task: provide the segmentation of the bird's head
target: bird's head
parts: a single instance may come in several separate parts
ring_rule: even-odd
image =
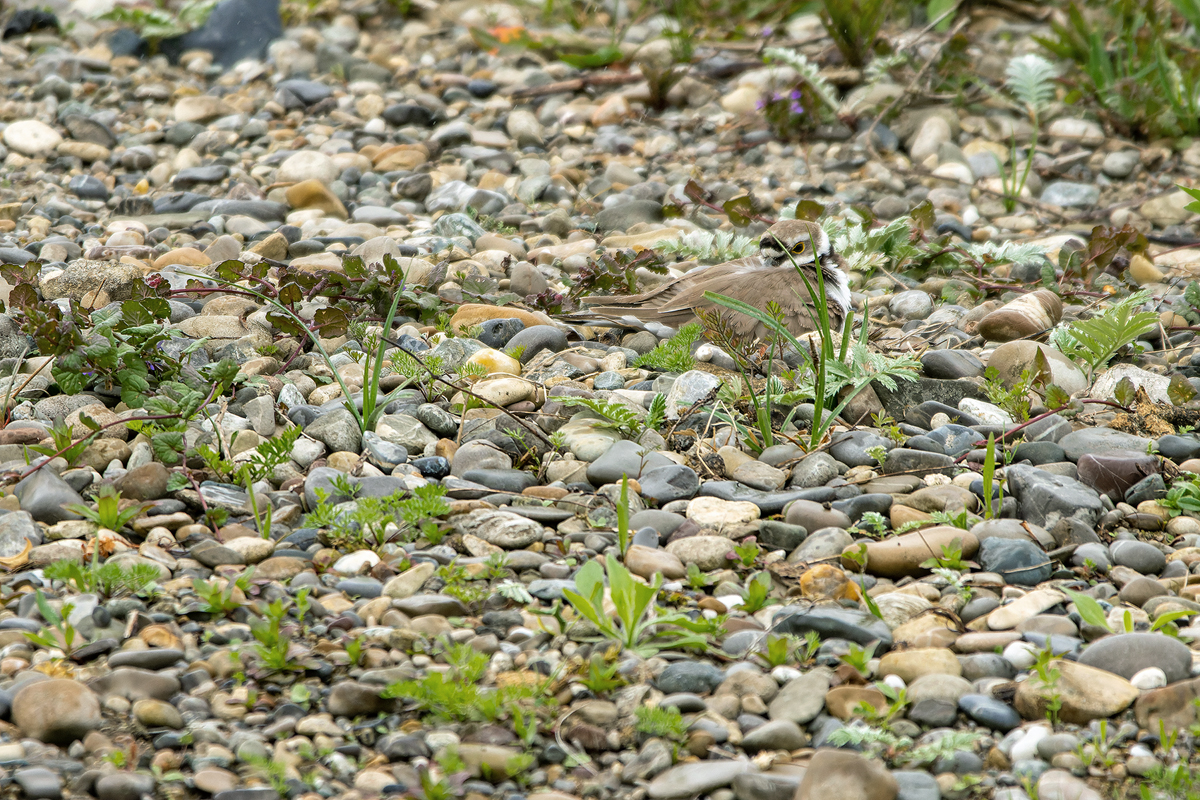
[[[828,299],[841,307],[845,313],[850,307],[850,297],[848,277],[841,267],[841,262],[834,252],[829,238],[821,226],[814,222],[795,220],[783,220],[772,225],[760,238],[760,254],[767,267],[800,267],[815,272],[818,264],[823,277]]]
[[[775,267],[810,264],[823,260],[832,253],[831,245],[828,237],[820,225],[809,221],[793,220],[783,220],[772,225],[760,238],[760,253],[765,262]]]

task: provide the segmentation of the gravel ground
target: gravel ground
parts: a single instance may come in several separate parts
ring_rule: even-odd
[[[1050,102],[1025,194],[1006,206],[997,162],[1009,159],[1008,131],[1030,137],[1026,115],[993,98],[957,105],[839,65],[815,15],[794,17],[769,40],[808,54],[837,89],[841,116],[801,142],[776,140],[755,106],[792,68],[761,63],[762,38],[726,45],[700,42],[657,111],[643,75],[672,63],[660,17],[625,30],[630,66],[583,72],[532,50],[481,50],[472,28],[543,30],[535,13],[502,4],[459,3],[408,20],[361,11],[292,22],[263,58],[224,66],[205,51],[141,59],[77,9],[59,10],[74,27],[12,35],[0,47],[5,94],[0,106],[0,256],[6,314],[0,314],[1,468],[9,479],[0,502],[0,791],[30,798],[414,798],[807,800],[811,798],[1080,800],[1189,787],[1200,683],[1195,565],[1200,558],[1200,443],[1189,280],[1200,258],[1187,194],[1200,166],[1200,142],[1124,140],[1074,106]],[[647,289],[703,265],[754,252],[769,222],[814,208],[849,270],[856,325],[867,315],[870,341],[847,360],[899,378],[873,383],[813,442],[811,391],[784,395],[768,443],[727,421],[752,417],[748,396],[804,383],[803,360],[741,343],[584,324],[570,314],[587,295]],[[995,84],[1049,25],[992,9],[965,21],[971,71]],[[1143,312],[1103,359],[1089,359],[1065,332],[1092,318],[1106,324]],[[922,59],[936,58],[949,37],[915,28],[894,37]],[[551,32],[601,47],[605,29]]]

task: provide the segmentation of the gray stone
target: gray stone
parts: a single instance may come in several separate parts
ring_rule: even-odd
[[[757,752],[761,750],[795,750],[804,747],[808,744],[808,737],[796,722],[786,719],[779,719],[766,723],[755,728],[744,736],[742,744],[743,748],[749,752]]]
[[[95,788],[96,797],[100,800],[138,800],[145,795],[153,795],[156,780],[153,775],[133,772],[118,772],[102,776],[96,781]]]
[[[838,464],[834,457],[824,452],[818,452],[807,456],[792,469],[789,485],[793,488],[813,488],[825,485],[838,476],[839,472]]]
[[[667,457],[629,440],[621,440],[614,443],[602,456],[591,463],[587,469],[587,478],[593,485],[600,486],[606,484],[619,482],[623,476],[636,479],[643,471],[675,465]]]
[[[1132,569],[1144,575],[1152,575],[1160,573],[1166,567],[1166,556],[1157,548],[1150,543],[1132,540],[1116,540],[1108,548],[1114,564]]]
[[[534,325],[517,332],[508,342],[507,348],[524,348],[520,358],[521,363],[527,363],[543,350],[549,350],[553,352],[560,352],[567,348],[567,337],[565,332],[555,326],[547,325]]]
[[[1139,453],[1145,453],[1150,442],[1149,439],[1125,433],[1109,428],[1086,428],[1067,434],[1058,441],[1071,461],[1078,461],[1082,455],[1103,453],[1113,451],[1131,451]]]
[[[21,508],[39,522],[50,524],[66,520],[81,519],[79,515],[67,510],[66,506],[73,504],[86,505],[82,497],[58,475],[47,468],[43,468],[19,482],[14,489],[14,493],[20,502]]]
[[[20,787],[24,796],[30,800],[57,800],[61,799],[63,786],[61,776],[58,772],[41,767],[28,767],[17,770],[12,777]]]
[[[457,532],[473,535],[489,543],[507,550],[521,549],[542,540],[544,530],[541,524],[508,511],[485,509],[479,509],[466,514],[453,517],[452,522]]]
[[[671,464],[646,470],[639,478],[642,497],[660,506],[676,500],[693,498],[699,489],[700,481],[694,470],[684,465]]]
[[[1165,673],[1168,684],[1187,679],[1191,674],[1192,665],[1191,652],[1187,645],[1177,639],[1158,633],[1129,633],[1102,637],[1089,645],[1079,658],[1079,663],[1105,670],[1129,679],[1140,670],[1150,667],[1158,667]]]
[[[325,444],[331,452],[351,452],[357,454],[361,452],[362,440],[361,431],[352,413],[347,408],[339,408],[324,414],[306,426],[304,430],[306,435]]]
[[[1060,519],[1073,518],[1094,529],[1105,512],[1098,493],[1076,480],[1062,475],[1056,475],[1025,465],[1012,465],[1006,470],[1007,490],[1017,499],[1019,518],[1051,530]],[[1071,433],[1061,441],[1070,439]]]
[[[688,693],[701,695],[710,693],[722,683],[725,677],[724,672],[713,665],[701,662],[682,661],[669,664],[655,680],[656,687],[665,694]]]
[[[604,210],[595,215],[594,221],[598,229],[605,231],[625,231],[637,223],[643,223],[658,222],[662,220],[662,203],[649,200],[633,200],[620,203]]]
[[[782,687],[768,707],[768,716],[773,721],[786,720],[801,725],[811,722],[824,708],[826,695],[829,689],[833,673],[825,667],[818,667],[790,681]]]
[[[1065,181],[1054,181],[1046,186],[1039,201],[1046,204],[1064,207],[1083,207],[1095,205],[1100,201],[1100,191],[1099,187],[1089,183],[1081,183]]]
[[[892,633],[884,622],[867,611],[834,607],[820,606],[803,607],[791,606],[777,611],[775,629],[777,633],[788,633],[801,636],[811,630],[821,635],[822,639],[842,638],[863,646],[878,643],[875,655],[880,655],[892,646]]]
[[[980,564],[985,571],[998,573],[1010,584],[1032,586],[1049,579],[1053,571],[1051,560],[1047,556],[1037,545],[1031,542],[998,538],[990,538],[981,543],[979,553]]]
[[[928,317],[933,311],[933,303],[928,293],[918,290],[908,290],[892,295],[888,307],[892,315],[904,320],[922,320]]]
[[[718,390],[721,385],[721,380],[715,375],[697,370],[690,370],[681,374],[672,385],[666,396],[666,410],[668,419],[678,419],[683,411],[699,402],[703,401]]]
[[[917,770],[896,770],[891,773],[898,785],[899,790],[895,800],[940,800],[941,796],[940,790],[937,780],[928,772]]]

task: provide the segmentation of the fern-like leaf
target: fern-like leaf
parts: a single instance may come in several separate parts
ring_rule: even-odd
[[[1024,105],[1030,114],[1037,116],[1044,112],[1054,97],[1054,81],[1058,74],[1057,68],[1045,58],[1035,54],[1028,54],[1011,59],[1006,69],[1006,87],[1019,102]]]
[[[1139,291],[1113,304],[1103,312],[1089,319],[1076,321],[1055,337],[1056,341],[1066,345],[1065,349],[1074,357],[1085,362],[1091,374],[1102,368],[1120,349],[1154,328],[1158,323],[1158,316],[1150,311],[1136,311],[1137,307],[1148,301],[1150,297],[1149,292]],[[1062,342],[1065,336],[1070,342]]]
[[[717,263],[745,257],[756,253],[758,249],[758,241],[729,231],[691,231],[679,238],[659,240],[653,248],[662,253],[703,262]]]
[[[685,372],[694,368],[695,360],[691,353],[691,345],[703,336],[703,329],[699,324],[691,323],[684,326],[668,340],[661,343],[653,350],[638,357],[633,363],[634,367],[648,366],[664,372]]]
[[[664,394],[659,393],[654,396],[649,406],[645,422],[645,426],[649,429],[657,431],[662,425],[666,418],[666,399]]]
[[[637,412],[619,402],[613,402],[591,398],[563,397],[558,399],[567,407],[582,407],[592,412],[600,418],[596,426],[614,429],[631,438],[636,438],[645,428],[645,422]]]

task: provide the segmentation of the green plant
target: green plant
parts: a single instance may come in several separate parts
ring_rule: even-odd
[[[911,761],[917,764],[932,764],[942,759],[951,757],[959,751],[973,751],[980,742],[986,738],[983,734],[971,731],[951,731],[926,744],[914,748],[909,754]]]
[[[1007,167],[995,157],[1001,180],[1003,201],[1006,209],[1010,214],[1014,211],[1026,186],[1033,162],[1033,152],[1039,139],[1041,118],[1054,98],[1054,81],[1058,74],[1057,69],[1049,61],[1035,54],[1026,54],[1012,59],[1007,66],[1005,85],[1011,95],[1029,118],[1032,126],[1031,148],[1026,158],[1023,170],[1018,166],[1018,153],[1015,132],[1010,142],[1010,158]]]
[[[428,722],[494,721],[513,714],[514,709],[542,699],[552,678],[540,683],[516,683],[490,687],[480,686],[488,665],[488,656],[464,643],[446,648],[445,657],[452,670],[448,673],[433,671],[418,680],[407,680],[391,684],[380,694],[385,698],[401,699],[408,705],[425,714]]]
[[[619,673],[619,664],[606,662],[602,657],[594,656],[588,662],[588,673],[586,677],[577,678],[578,682],[586,687],[593,695],[602,696],[608,692],[625,685],[626,681]]]
[[[75,649],[77,639],[82,639],[69,618],[74,608],[73,604],[67,603],[62,606],[61,613],[53,608],[39,588],[35,595],[37,609],[42,618],[48,625],[37,633],[26,632],[25,636],[32,642],[48,649],[61,649],[68,659]]]
[[[645,425],[647,429],[658,431],[664,425],[666,418],[666,396],[660,393],[655,394],[647,408],[647,415],[645,421]]]
[[[595,423],[595,427],[617,430],[623,435],[631,439],[636,439],[646,428],[646,420],[629,406],[619,401],[610,401],[590,398],[568,397],[555,398],[565,406],[573,408],[578,407],[585,408],[600,419]]]
[[[878,446],[868,447],[866,451],[869,456],[876,461],[877,465],[881,465],[886,461],[887,455],[887,450],[884,446]]]
[[[662,253],[676,256],[682,259],[694,259],[698,261],[714,264],[745,257],[755,254],[759,248],[758,242],[751,238],[731,231],[705,231],[699,230],[686,233],[676,238],[662,240],[654,244],[654,248]]]
[[[873,54],[878,32],[890,9],[890,0],[823,0],[821,15],[822,22],[837,48],[849,65],[856,67],[863,67]]]
[[[753,537],[749,537],[741,543],[733,545],[732,550],[736,559],[741,566],[747,568],[753,567],[762,553],[762,549]]]
[[[119,531],[148,508],[150,504],[140,504],[121,510],[119,509],[120,493],[110,484],[106,484],[100,488],[97,494],[97,507],[94,511],[90,506],[79,504],[68,504],[66,509],[89,520],[101,528],[105,528],[114,531]]]
[[[715,580],[700,570],[699,566],[694,562],[688,564],[686,579],[690,587],[695,590],[700,590],[712,584]]]
[[[1171,765],[1159,765],[1150,770],[1139,788],[1140,800],[1200,800],[1200,782],[1192,768],[1187,763],[1182,762]]]
[[[605,570],[595,561],[589,561],[575,574],[575,590],[563,589],[564,597],[581,616],[597,628],[601,636],[641,655],[651,655],[663,649],[684,648],[707,649],[708,642],[705,636],[696,632],[698,624],[682,613],[663,613],[655,602],[663,581],[661,573],[656,574],[651,586],[635,582],[627,569],[614,558],[607,558],[606,563],[611,599],[616,611],[614,618],[607,614],[603,603]]]
[[[486,581],[479,581],[471,580],[465,568],[457,563],[457,559],[448,564],[438,567],[434,574],[444,582],[443,592],[457,598],[469,608],[474,607],[488,597],[489,591]]]
[[[742,607],[746,612],[752,614],[772,603],[768,598],[772,585],[772,579],[770,573],[765,571],[760,571],[748,579],[745,584],[746,594]]]
[[[772,668],[787,664],[791,658],[796,647],[796,641],[793,636],[769,634],[765,638],[764,647],[755,653]]]
[[[962,560],[962,540],[956,537],[950,544],[941,545],[941,556],[934,556],[922,562],[920,566],[926,569],[943,568],[962,572],[973,566],[970,562]]]
[[[485,574],[489,580],[498,580],[510,574],[510,569],[511,557],[506,553],[500,552],[489,555],[485,562]]]
[[[1084,623],[1112,632],[1105,611],[1098,601],[1090,596],[1063,587],[1063,590],[1075,605],[1076,609]]]
[[[1200,476],[1189,473],[1184,473],[1173,482],[1165,497],[1158,500],[1159,505],[1168,510],[1171,517],[1187,514],[1193,516],[1200,515]]]
[[[984,374],[984,388],[989,400],[1017,420],[1026,421],[1030,418],[1030,406],[1029,395],[1041,373],[1026,369],[1022,371],[1020,378],[1014,381],[1010,389],[1000,378],[999,371],[994,367],[988,367]]]
[[[814,129],[837,112],[838,106],[834,89],[820,73],[818,66],[810,61],[800,51],[778,48],[764,48],[764,61],[784,63],[792,67],[797,77],[794,83],[783,86],[774,85],[763,96],[759,103],[759,108],[767,124],[781,140],[794,139]],[[739,216],[731,213],[731,220],[738,224]],[[726,211],[732,210],[726,202]]]
[[[860,723],[856,723],[834,730],[827,739],[831,745],[838,747],[850,746],[873,755],[887,755],[911,747],[913,743],[909,737],[897,734],[890,731]]]
[[[1173,32],[1171,14],[1158,3],[1145,3],[1134,0],[1114,0],[1096,7],[1091,23],[1078,3],[1068,4],[1065,22],[1053,24],[1053,38],[1034,37],[1050,52],[1073,63],[1076,69],[1065,80],[1074,91],[1068,97],[1083,97],[1122,134],[1138,134],[1152,139],[1200,133],[1200,59],[1191,42]]]
[[[1038,680],[1045,691],[1046,716],[1053,726],[1058,724],[1058,714],[1063,704],[1059,684],[1061,677],[1061,672],[1054,664],[1055,654],[1048,644],[1044,649],[1037,653],[1034,669]]]
[[[261,777],[266,779],[273,789],[281,796],[286,796],[289,790],[287,768],[283,762],[266,756],[251,754],[244,759]]]
[[[351,492],[343,492],[349,484],[343,483],[340,489],[335,479],[333,493],[320,488],[316,490],[318,504],[305,518],[305,524],[323,529],[326,540],[335,548],[344,549],[378,548],[393,541],[414,541],[419,534],[434,544],[440,542],[444,534],[434,518],[446,514],[451,507],[444,499],[446,488],[438,484],[429,484],[417,487],[407,495],[400,492],[384,497],[363,497],[356,500],[353,510],[344,509],[330,501],[334,494],[357,494],[357,487]]]
[[[151,51],[156,53],[161,40],[180,36],[204,25],[216,4],[216,0],[190,0],[179,7],[178,13],[174,13],[163,3],[157,3],[155,8],[134,7],[118,5],[111,10],[99,16],[98,19],[117,23],[131,28],[148,43]]]
[[[860,702],[856,709],[859,713],[869,724],[882,726],[886,729],[896,717],[902,714],[904,710],[909,704],[906,688],[896,688],[882,681],[874,683],[876,689],[886,698],[887,704],[884,708],[878,709],[870,703],[865,701]]]
[[[682,373],[695,368],[695,362],[692,352],[692,345],[703,337],[703,328],[699,324],[690,323],[683,326],[669,339],[659,342],[655,349],[638,357],[633,363],[634,367],[648,367],[662,372],[673,373]]]
[[[622,558],[628,549],[630,540],[629,521],[630,515],[628,489],[628,475],[622,475],[619,500],[616,506],[618,545]]]
[[[641,705],[635,708],[635,731],[647,735],[666,739],[682,743],[687,737],[687,727],[678,708]]]
[[[998,519],[1003,502],[1003,481],[995,480],[996,447],[994,434],[989,433],[986,449],[985,459],[982,470],[982,479],[984,499],[985,519]]]
[[[150,564],[125,564],[115,561],[108,561],[101,566],[94,557],[89,567],[69,559],[52,562],[42,570],[46,578],[61,581],[70,585],[80,594],[96,593],[107,599],[125,594],[136,595],[150,591],[159,576],[158,568]]]
[[[821,645],[820,635],[815,631],[806,631],[804,635],[804,650],[803,654],[799,659],[801,663],[806,663],[812,660],[816,655]]]
[[[220,582],[215,578],[209,581],[193,579],[193,590],[201,602],[199,611],[218,616],[229,616],[243,605],[235,596],[235,591],[248,592],[254,569],[251,565],[235,579]]]
[[[964,508],[954,513],[944,511],[936,511],[930,512],[930,521],[938,525],[943,525],[955,527],[965,530],[969,530],[973,526],[973,521],[970,514]]]
[[[865,512],[859,520],[850,530],[851,533],[856,532],[874,538],[883,538],[890,527],[887,519],[881,514],[877,512]]]
[[[1113,303],[1104,311],[1090,319],[1073,322],[1069,326],[1056,328],[1050,341],[1064,353],[1086,367],[1090,378],[1098,370],[1102,369],[1119,350],[1155,328],[1159,321],[1156,313],[1149,311],[1134,311],[1150,299],[1150,294],[1143,290],[1129,295]]]
[[[864,676],[868,674],[869,667],[869,663],[874,654],[875,648],[873,644],[866,647],[860,646],[854,643],[850,643],[848,652],[839,656],[839,660],[851,667]]]
[[[76,441],[71,427],[64,422],[58,422],[50,425],[48,429],[53,443],[49,445],[29,445],[28,450],[50,457],[60,456],[67,461],[69,467],[74,467],[95,437],[94,433]]]

